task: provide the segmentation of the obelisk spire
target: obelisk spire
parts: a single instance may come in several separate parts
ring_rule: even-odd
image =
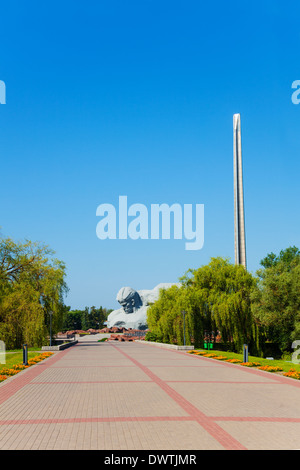
[[[233,144],[234,150],[234,212],[235,234],[235,264],[242,264],[246,269],[246,255],[245,232],[244,209],[243,184],[242,156],[241,139],[241,125],[240,114],[234,114],[233,119],[233,134],[234,140]]]

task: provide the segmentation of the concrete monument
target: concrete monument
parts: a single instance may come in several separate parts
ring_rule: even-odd
[[[244,210],[243,185],[242,155],[241,136],[241,129],[240,114],[234,114],[233,119],[233,136],[234,158],[234,214],[235,246],[235,264],[242,264],[246,269],[246,254],[245,233]]]
[[[161,283],[151,290],[143,290],[137,291],[130,287],[122,287],[117,294],[116,300],[120,303],[121,307],[120,309],[115,310],[109,314],[107,321],[107,328],[115,327],[113,326],[129,329],[129,328],[143,330],[147,329],[147,310],[151,304],[158,300],[160,289],[168,289],[175,284],[170,283]],[[176,285],[180,286],[180,284],[176,284]]]

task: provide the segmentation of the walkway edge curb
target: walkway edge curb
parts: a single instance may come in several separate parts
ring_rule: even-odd
[[[155,342],[142,340],[135,340],[136,343],[148,344],[156,346],[161,347],[168,349],[183,350],[190,350],[194,349],[194,346],[189,345],[185,346],[182,346],[164,343]]]

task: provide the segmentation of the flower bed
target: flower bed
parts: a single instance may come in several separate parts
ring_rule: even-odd
[[[300,372],[295,370],[295,369],[291,368],[293,369],[291,369],[287,372],[282,375],[289,377],[299,380],[300,380]]]
[[[52,355],[54,353],[49,352],[45,352],[40,354],[29,360],[28,361],[28,365],[20,364],[16,364],[14,365],[10,368],[4,368],[0,369],[0,382],[4,381],[5,380],[9,377],[15,375],[19,372],[31,366],[36,364],[41,361]]]
[[[17,371],[23,370],[28,367],[29,366],[27,366],[23,364],[16,364],[12,366],[12,370],[13,369]]]
[[[205,351],[189,350],[188,349],[187,353],[197,355],[202,355],[206,353]]]
[[[218,355],[215,353],[210,353],[206,351],[200,350],[202,351],[194,350],[189,350],[187,353],[201,356],[208,357],[213,359],[222,360],[229,363],[236,364],[247,367],[251,367],[268,372],[274,373],[278,373],[287,377],[295,379],[300,380],[300,371],[293,368],[291,368],[288,372],[284,372],[285,369],[283,367],[270,365],[263,365],[259,362],[250,361],[246,362],[236,358],[228,358],[222,355]]]
[[[265,365],[267,366],[262,366],[258,367],[258,369],[270,372],[280,372],[284,370],[280,367],[276,366],[271,366]]]
[[[1,374],[6,376],[10,376],[14,375],[18,373],[18,370],[12,368],[8,369],[10,368],[4,368],[2,369],[1,370]]]

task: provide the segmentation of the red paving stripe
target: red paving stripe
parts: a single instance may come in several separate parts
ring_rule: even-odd
[[[128,367],[132,368],[135,366],[133,365],[73,365],[75,366],[69,365],[65,365],[67,366],[54,366],[54,369],[65,369],[78,368],[82,369],[82,368],[86,369],[87,368],[109,368],[116,367],[121,368]]]
[[[189,413],[189,416],[183,417],[136,417],[94,418],[39,419],[1,420],[0,425],[39,424],[63,423],[104,422],[131,422],[136,421],[141,422],[154,421],[196,421],[201,425],[216,439],[227,449],[245,449],[241,444],[234,439],[214,422],[217,421],[259,422],[291,422],[296,423],[300,422],[300,418],[264,417],[232,417],[216,416],[207,417],[153,373],[148,368],[144,366],[114,345],[112,346],[119,351],[141,369],[174,400]],[[2,403],[27,384],[34,385],[40,383],[74,383],[72,382],[30,382],[46,369],[52,366],[71,350],[58,353],[35,366],[25,371],[19,376],[14,376],[10,382],[2,383],[0,390],[0,403]],[[287,380],[283,377],[276,377],[278,384],[285,383],[293,384],[293,379]],[[100,383],[117,383],[115,381],[101,381]],[[250,373],[261,372],[256,370],[247,369]],[[98,366],[101,367],[123,367],[125,366]],[[141,382],[139,381],[118,381],[118,383],[123,382]],[[235,365],[227,363],[223,365],[235,367]],[[267,376],[263,372],[257,375]],[[85,382],[84,383],[98,383],[100,382]],[[179,381],[182,382],[191,382],[189,381]],[[125,367],[134,367],[126,365]],[[177,381],[168,381],[171,382],[179,382]]]
[[[285,422],[300,423],[300,418],[279,417],[222,417],[214,416],[216,417],[211,417],[213,420],[218,421],[236,421],[243,422],[241,421],[250,422]]]
[[[56,424],[73,423],[112,422],[139,422],[184,421],[195,421],[199,423],[197,416],[188,415],[190,416],[179,417],[159,416],[143,417],[139,416],[131,417],[119,417],[71,418],[23,419],[14,419],[0,420],[0,426],[9,425],[32,424]],[[238,417],[216,416],[211,416],[210,419],[214,421],[219,421],[252,422],[276,422],[283,423],[287,422],[296,423],[300,423],[300,418],[269,417]]]
[[[213,384],[217,383],[228,384],[249,384],[270,385],[282,385],[282,383],[274,382],[251,381],[236,381],[216,380],[209,380],[211,381],[205,380],[165,380],[165,382],[170,383],[208,383]]]
[[[43,381],[39,382],[39,381],[30,382],[29,386],[30,385],[53,384],[102,384],[107,383],[111,384],[118,383],[151,383],[151,380],[104,380],[102,381]]]
[[[148,368],[130,356],[115,345],[110,345],[130,360],[145,373],[180,406],[191,416],[215,439],[226,449],[231,450],[247,450],[245,447],[224,430],[209,417],[204,414],[181,395],[173,389],[165,382],[148,369]]]
[[[73,423],[114,422],[147,422],[190,421],[195,421],[201,424],[197,418],[197,417],[190,415],[191,416],[179,417],[160,416],[142,417],[113,417],[81,418],[59,418],[37,419],[14,419],[0,420],[0,426],[8,425],[33,424],[58,424]],[[211,420],[220,422],[224,421],[245,422],[254,422],[293,423],[300,423],[300,418],[269,417],[242,417],[210,416]]]
[[[197,421],[191,416],[182,417],[154,416],[149,417],[116,417],[82,418],[70,418],[36,419],[22,419],[0,420],[0,426],[7,425],[34,424],[48,424],[83,423],[90,423],[97,422],[101,423],[120,422],[147,422],[188,421]]]
[[[52,356],[33,366],[31,366],[27,369],[20,372],[6,381],[1,383],[0,392],[0,405],[16,393],[26,385],[28,385],[33,379],[39,375],[45,370],[50,367],[54,364],[69,352],[69,349],[68,350],[57,353]]]
[[[245,370],[251,374],[266,378],[271,378],[275,381],[282,384],[291,385],[299,388],[300,386],[300,381],[287,377],[266,371],[260,370],[255,368],[244,366],[242,366],[237,364],[225,363],[224,361],[223,365],[227,367],[236,367],[245,371]]]
[[[241,366],[240,364],[235,364],[224,361],[221,362],[215,359],[211,358],[204,357],[199,355],[188,354],[189,357],[199,360],[214,362],[218,362],[218,364],[216,365],[228,367],[239,368],[251,374],[257,375],[266,378],[270,378],[271,375],[275,382],[294,386],[298,388],[300,387],[300,381],[289,377],[287,377],[266,371],[260,370],[259,369],[245,366]],[[174,350],[174,352],[178,354],[186,355],[188,353]],[[292,369],[292,363],[291,366]]]
[[[149,383],[152,381],[150,380],[106,380],[84,381],[80,381],[76,380],[70,381],[55,381],[51,380],[45,381],[34,381],[29,383],[29,385],[54,384],[71,384],[71,383],[75,384],[102,383],[108,383],[112,384],[117,383]],[[200,380],[166,380],[163,382],[170,383],[203,383],[214,384],[218,383],[225,384],[249,384],[270,385],[282,385],[281,383],[273,382],[237,381],[213,380],[208,381]]]
[[[197,365],[174,365],[159,365],[161,364],[156,365],[150,364],[152,365],[147,365],[148,368],[152,367],[153,368],[168,368],[172,367],[177,369],[178,368],[200,368],[211,367],[211,363],[210,365],[205,365],[201,364]],[[217,367],[222,365],[221,364],[217,364],[213,367]]]

